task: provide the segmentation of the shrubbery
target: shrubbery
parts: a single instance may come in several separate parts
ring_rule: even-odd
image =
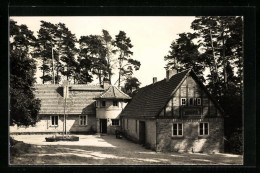
[[[229,140],[230,146],[230,152],[231,152],[235,154],[243,154],[243,140],[242,133],[240,132],[234,132],[231,136]]]

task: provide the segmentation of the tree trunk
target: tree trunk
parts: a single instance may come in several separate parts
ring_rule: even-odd
[[[111,73],[110,70],[108,76],[109,74],[109,84],[111,84]]]
[[[99,68],[98,72],[99,82],[100,86],[102,84],[101,77],[101,70]]]
[[[52,66],[53,80],[53,84],[55,84],[55,77],[54,64],[54,57],[53,48],[53,44],[52,46]]]
[[[43,67],[43,75],[42,82],[44,85],[44,79],[45,71]],[[43,66],[45,62],[43,59]]]
[[[209,29],[210,31],[211,47],[212,49],[213,60],[215,73],[214,78],[217,78],[215,79],[214,80],[213,82],[215,83],[219,81],[218,76],[217,64],[216,60],[215,51],[213,43],[212,34],[211,29]]]
[[[222,25],[222,35],[221,33],[222,37],[222,41],[223,47],[222,51],[223,63],[223,71],[224,81],[225,89],[226,91],[228,87],[227,82],[227,70],[226,72],[227,65],[227,61],[225,55],[225,43],[224,32],[223,23]]]
[[[119,73],[118,84],[118,88],[120,88],[121,79],[121,75],[122,61],[122,52],[120,52],[119,66]]]

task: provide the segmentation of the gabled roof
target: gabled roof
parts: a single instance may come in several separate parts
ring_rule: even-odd
[[[160,81],[142,88],[138,89],[130,102],[124,109],[121,114],[121,116],[137,116],[154,117],[158,115],[163,109],[168,102],[172,97],[184,80],[190,75],[193,77],[206,92],[210,97],[219,109],[220,109],[221,112],[222,110],[217,103],[210,95],[203,84],[201,83],[196,75],[191,68],[182,72],[176,74],[170,78],[168,82],[167,83],[166,79]]]
[[[107,90],[98,97],[95,99],[119,99],[128,100],[132,98],[126,94],[122,91],[116,87],[111,85]]]
[[[69,87],[69,98],[66,100],[67,104],[66,110],[66,114],[94,114],[96,113],[95,108],[95,102],[94,98],[100,95],[104,90],[103,88],[97,85],[83,85],[70,84]],[[41,107],[40,114],[64,114],[64,106],[65,100],[63,97],[63,89],[62,85],[55,84],[39,84],[35,86],[35,96],[41,100]]]
[[[171,77],[167,83],[166,79],[160,81],[142,88],[138,89],[130,102],[125,108],[121,114],[121,116],[130,116],[128,115],[137,116],[156,116],[165,105],[172,94],[173,92],[183,80],[190,70],[186,70],[186,71],[181,72]]]

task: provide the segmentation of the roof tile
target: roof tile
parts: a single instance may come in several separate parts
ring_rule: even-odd
[[[121,116],[156,116],[159,112],[165,105],[175,89],[179,85],[186,75],[186,74],[190,72],[190,69],[179,73],[170,78],[170,79],[167,83],[166,79],[160,81],[142,88],[138,89],[130,102],[125,108],[121,114]]]

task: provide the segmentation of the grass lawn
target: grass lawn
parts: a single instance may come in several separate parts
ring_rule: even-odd
[[[77,135],[81,139],[76,142],[66,142],[62,141],[56,142],[45,142],[45,137],[48,135],[14,135],[13,138],[18,141],[23,141],[15,143],[11,148],[10,161],[10,165],[241,165],[243,162],[243,158],[241,155],[225,154],[216,154],[194,153],[168,153],[156,152],[146,149],[140,145],[131,142],[125,139],[116,139],[114,135],[101,136],[93,135]]]

